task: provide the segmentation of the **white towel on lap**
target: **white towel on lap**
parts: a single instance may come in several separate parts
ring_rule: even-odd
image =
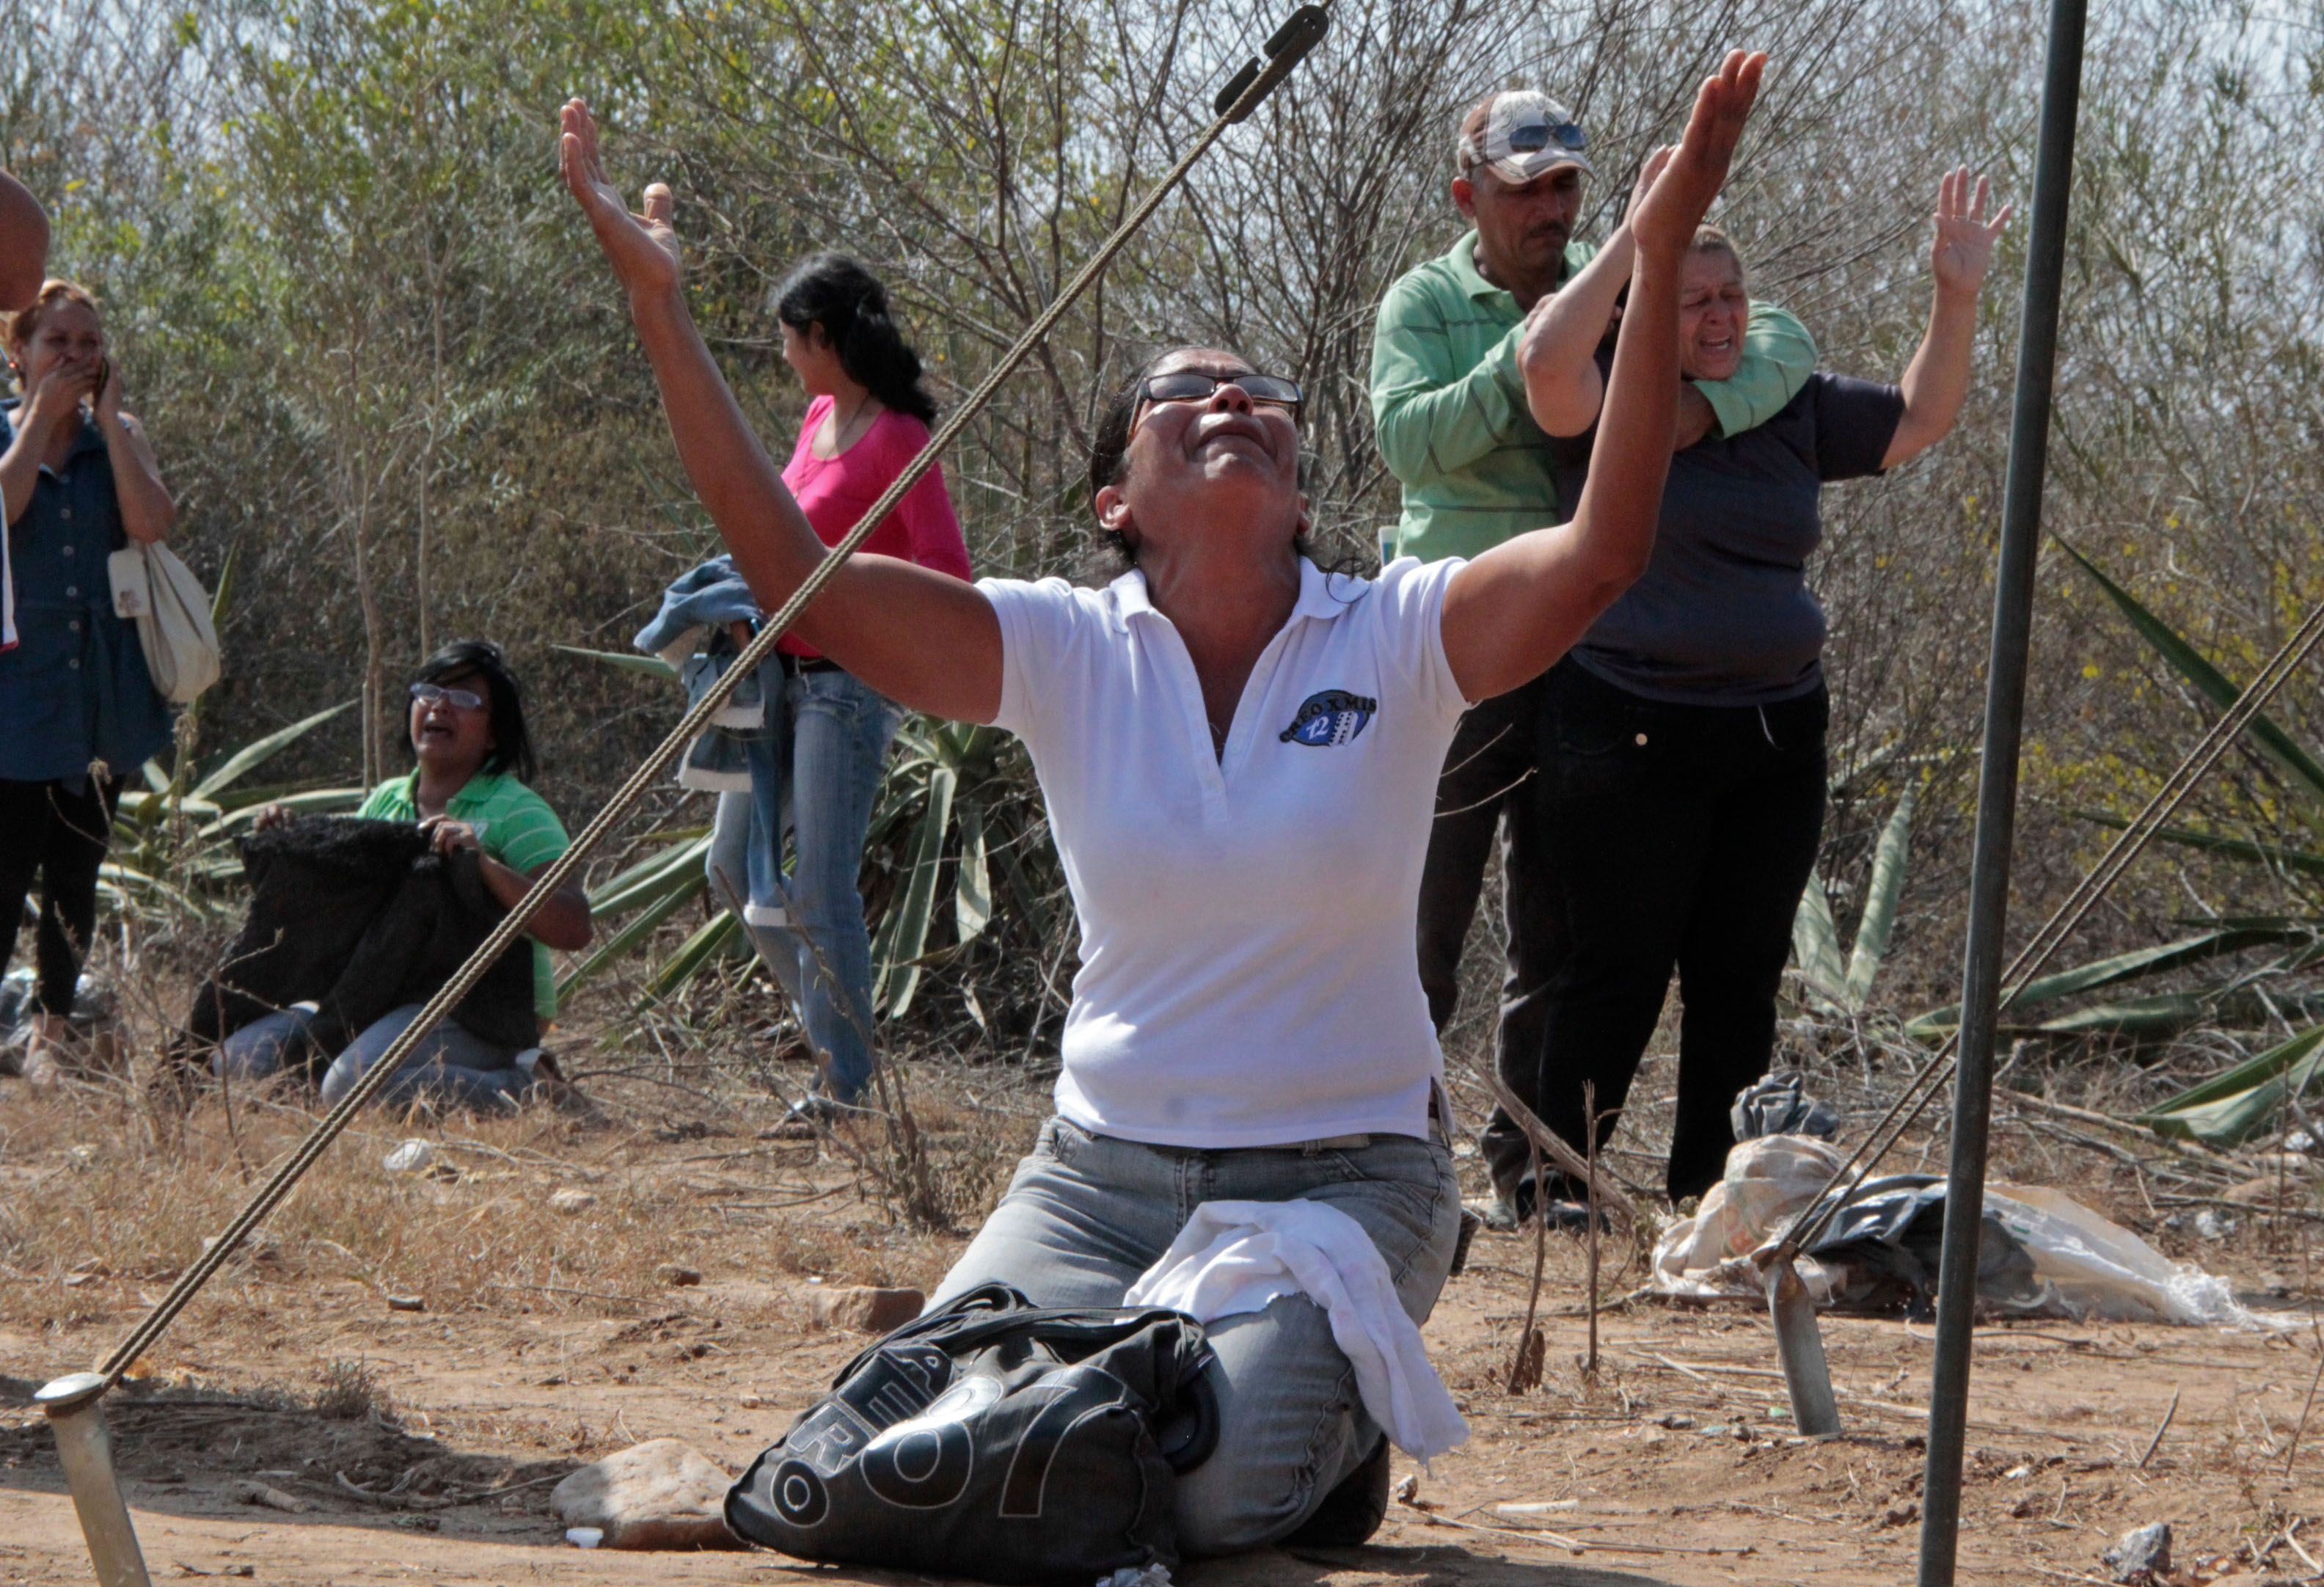
[[[1364,1407],[1400,1449],[1424,1462],[1466,1441],[1466,1425],[1425,1354],[1419,1330],[1400,1306],[1387,1265],[1364,1228],[1347,1213],[1323,1204],[1300,1199],[1282,1202],[1213,1201],[1200,1204],[1164,1256],[1129,1288],[1123,1305],[1172,1308],[1203,1322],[1259,1310],[1283,1296],[1304,1295],[1326,1312],[1334,1342],[1352,1364]]]

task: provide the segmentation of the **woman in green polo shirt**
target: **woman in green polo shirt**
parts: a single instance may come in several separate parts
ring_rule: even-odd
[[[422,664],[410,687],[409,736],[416,764],[412,773],[374,787],[358,814],[366,818],[414,822],[431,835],[438,853],[476,848],[484,886],[504,908],[523,898],[533,879],[567,851],[570,839],[549,805],[525,784],[536,768],[519,685],[497,645],[463,640],[445,647]],[[498,1046],[447,1020],[424,1042],[382,1099],[405,1103],[421,1097],[458,1103],[507,1103],[521,1100],[533,1085],[529,1055]],[[578,884],[568,883],[555,892],[531,920],[536,1013],[545,1021],[556,1013],[554,981],[547,950],[579,951],[591,941],[592,923],[586,898]],[[293,1008],[268,1016],[235,1033],[221,1046],[216,1066],[237,1078],[261,1078],[278,1070],[308,1014]],[[321,1083],[322,1101],[335,1105],[417,1017],[424,1005],[414,1002],[393,1010],[364,1029],[333,1062]]]

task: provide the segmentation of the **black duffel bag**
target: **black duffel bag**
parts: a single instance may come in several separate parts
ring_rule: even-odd
[[[1089,1587],[1118,1569],[1177,1565],[1173,1514],[1175,1478],[1206,1459],[1217,1439],[1217,1407],[1204,1373],[1213,1353],[1199,1323],[1167,1309],[1036,1307],[1015,1288],[986,1284],[891,1333],[849,1362],[827,1394],[754,1462],[727,1495],[724,1518],[736,1536],[807,1559],[977,1577],[993,1582]]]

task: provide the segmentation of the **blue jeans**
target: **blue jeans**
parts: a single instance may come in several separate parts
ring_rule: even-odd
[[[1094,1134],[1052,1117],[996,1208],[929,1303],[933,1308],[986,1281],[1012,1284],[1038,1305],[1118,1306],[1131,1282],[1160,1258],[1197,1206],[1209,1200],[1316,1200],[1347,1213],[1373,1238],[1408,1316],[1425,1323],[1448,1275],[1459,1228],[1459,1189],[1445,1141],[1380,1134],[1358,1146],[1331,1143],[1216,1150],[1153,1147]],[[1179,1546],[1189,1555],[1215,1555],[1265,1546],[1290,1535],[1377,1446],[1381,1430],[1363,1410],[1351,1366],[1333,1340],[1325,1312],[1304,1296],[1283,1296],[1261,1311],[1220,1319],[1208,1326],[1222,1425],[1215,1453],[1176,1483],[1176,1522]]]
[[[844,670],[816,670],[785,678],[773,758],[781,784],[772,803],[780,813],[772,868],[779,872],[780,830],[789,831],[796,858],[781,886],[780,918],[750,921],[755,947],[798,1012],[820,1068],[819,1090],[837,1103],[857,1103],[871,1081],[872,1010],[871,948],[858,883],[864,840],[890,741],[903,714],[900,707]],[[748,894],[752,793],[722,793],[707,863],[715,896],[740,900]]]
[[[516,1051],[485,1041],[447,1018],[421,1044],[375,1100],[401,1104],[421,1100],[441,1104],[474,1106],[513,1106],[523,1101],[533,1084],[530,1071],[516,1063]],[[213,1072],[222,1078],[260,1082],[281,1071],[291,1048],[315,1016],[306,1010],[292,1007],[269,1014],[225,1038],[213,1059]],[[397,1008],[364,1029],[333,1061],[321,1084],[321,1102],[335,1106],[417,1018],[425,1005],[414,1003]]]

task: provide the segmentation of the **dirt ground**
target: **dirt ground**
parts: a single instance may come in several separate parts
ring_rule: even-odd
[[[627,1555],[567,1546],[547,1501],[558,1476],[636,1440],[676,1435],[736,1471],[808,1404],[863,1338],[814,1328],[807,1297],[817,1286],[930,1283],[945,1268],[1037,1125],[1040,1077],[954,1065],[913,1066],[911,1104],[953,1232],[908,1232],[909,1186],[878,1136],[820,1145],[765,1139],[777,1103],[677,1066],[640,1064],[591,1074],[607,1117],[367,1121],[325,1158],[251,1251],[225,1269],[107,1406],[120,1466],[153,1575],[303,1583],[505,1581],[573,1583],[788,1579],[812,1568],[774,1555]],[[1932,1329],[1903,1319],[1827,1319],[1824,1333],[1849,1430],[1831,1443],[1793,1437],[1766,1323],[1751,1310],[1686,1310],[1636,1298],[1600,1315],[1599,1370],[1584,1372],[1583,1258],[1570,1238],[1549,1242],[1547,1380],[1521,1395],[1505,1389],[1531,1275],[1532,1236],[1481,1235],[1426,1330],[1432,1353],[1471,1422],[1471,1440],[1423,1475],[1367,1549],[1269,1554],[1192,1567],[1199,1587],[1515,1587],[1518,1583],[1892,1583],[1913,1577]],[[2182,1582],[2324,1581],[2324,1421],[2303,1411],[2319,1367],[2318,1335],[2040,1323],[1979,1333],[1960,1578],[2006,1583],[2109,1580],[2100,1554],[2132,1526],[2170,1520]],[[290,1100],[208,1097],[179,1123],[118,1086],[44,1096],[0,1080],[0,1581],[86,1580],[88,1567],[32,1388],[104,1355],[309,1121]],[[2192,1250],[2258,1305],[2312,1306],[2309,1221],[2245,1217],[2230,1238]],[[2048,1148],[2044,1164],[2081,1163],[2084,1199],[2121,1218],[2152,1203],[2134,1167]],[[414,1135],[433,1143],[425,1170],[391,1173],[386,1153]],[[1627,1296],[1641,1280],[1609,1251],[1606,1293]]]

